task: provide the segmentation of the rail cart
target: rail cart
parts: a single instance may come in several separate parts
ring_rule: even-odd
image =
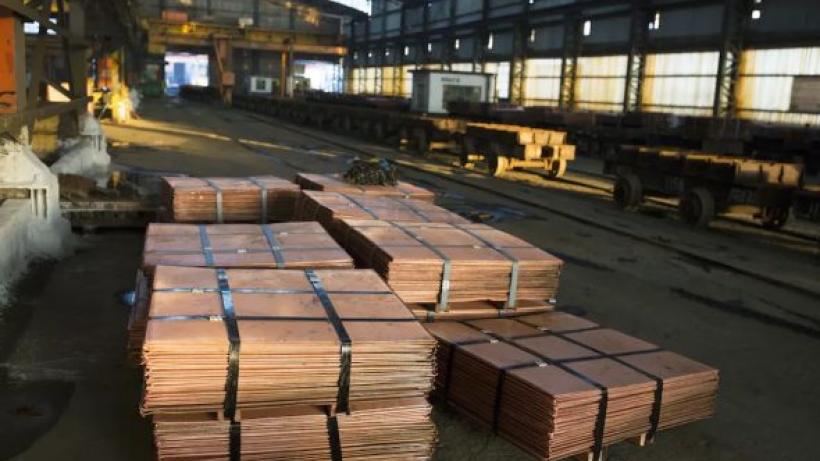
[[[637,209],[646,197],[652,195],[679,198],[679,214],[684,221],[694,226],[707,226],[717,213],[736,212],[748,214],[759,220],[765,227],[778,228],[785,224],[795,194],[802,184],[803,176],[802,166],[795,164],[768,162],[683,151],[655,149],[635,146],[623,146],[605,160],[605,172],[616,175],[613,197],[617,205],[624,209]]]
[[[498,175],[510,169],[529,167],[543,169],[552,177],[563,176],[568,162],[575,158],[575,147],[567,143],[566,132],[495,123],[478,123],[459,118],[419,114],[375,107],[364,98],[361,105],[353,106],[337,102],[323,102],[316,100],[274,98],[263,98],[248,96],[237,96],[234,100],[234,106],[260,112],[323,129],[332,129],[345,135],[357,135],[370,140],[396,146],[403,146],[409,151],[425,157],[432,152],[445,152],[459,155],[463,165],[484,159],[487,163],[491,174]]]
[[[494,177],[508,170],[519,168],[542,168],[552,177],[561,177],[565,173],[568,161],[575,159],[575,147],[566,143],[566,132],[529,128],[513,125],[468,123],[462,140],[461,155],[462,164],[468,164],[480,159],[486,160],[490,172]]]
[[[795,195],[793,211],[795,216],[800,219],[820,222],[820,186],[816,186],[813,188],[808,188],[798,191]]]

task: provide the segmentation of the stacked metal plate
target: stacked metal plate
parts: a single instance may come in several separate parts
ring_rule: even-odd
[[[398,459],[421,460],[431,457],[436,435],[425,396],[432,390],[434,341],[405,306],[372,270],[292,270],[200,268],[157,266],[153,279],[149,316],[143,354],[145,376],[142,413],[153,416],[158,459],[165,460],[193,460],[344,459],[351,460]]]
[[[138,280],[136,301],[129,320],[128,331],[128,355],[132,363],[139,363],[148,315],[149,282],[157,265],[199,267],[294,269],[314,268],[353,268],[353,260],[317,222],[295,222],[274,224],[232,224],[210,225],[178,224],[149,224],[144,245],[142,273],[148,277],[148,282]]]
[[[430,416],[431,406],[424,398],[366,402],[352,404],[350,412],[330,417],[325,408],[313,406],[244,411],[238,421],[220,420],[209,414],[189,415],[162,415],[154,418],[156,442],[159,460],[230,460],[231,433],[240,435],[235,449],[238,459],[245,461],[262,461],[274,459],[307,460],[327,460],[331,459],[360,460],[385,459],[423,460],[431,458],[436,431]],[[339,438],[335,448],[331,438],[334,434]]]
[[[336,192],[348,194],[378,196],[384,196],[400,198],[409,198],[431,202],[436,198],[433,192],[423,188],[406,182],[400,181],[394,186],[380,185],[358,185],[347,182],[339,175],[331,175],[300,173],[296,175],[295,182],[303,188],[301,189],[331,192]]]
[[[713,414],[718,384],[718,373],[715,369],[614,330],[602,328],[589,321],[563,313],[552,312],[515,318],[431,323],[426,328],[438,339],[436,395],[449,405],[469,417],[485,425],[539,459],[553,460],[579,454],[591,454],[596,460],[605,446],[631,438],[653,438],[657,431],[709,417]]]
[[[439,311],[448,310],[449,304],[470,302],[497,301],[506,304],[506,308],[544,306],[544,300],[556,298],[562,264],[560,259],[516,237],[483,224],[443,223],[408,223],[404,222],[344,219],[340,224],[341,237],[336,237],[356,259],[360,266],[373,268],[385,279],[393,290],[407,303],[433,303]],[[470,310],[474,313],[489,312],[498,307],[474,305],[470,307],[460,306],[463,311]],[[535,300],[534,304],[520,306],[520,301]]]
[[[292,219],[296,202],[299,192],[299,186],[287,180],[271,176],[242,178],[216,178],[164,177],[161,192],[162,199],[171,221],[178,222],[215,223],[248,222],[269,222],[286,221]]]
[[[273,270],[215,269],[160,266],[156,269],[143,355],[145,371],[145,389],[142,409],[144,414],[177,412],[220,411],[232,390],[225,382],[233,382],[236,409],[277,407],[299,405],[332,405],[347,402],[423,396],[430,389],[433,373],[431,358],[435,342],[416,321],[409,311],[374,272],[363,270]]]
[[[456,214],[429,202],[413,199],[347,194],[333,192],[303,191],[297,204],[297,219],[304,220],[316,220],[323,224],[330,232],[335,234],[339,219],[387,220],[409,222],[438,222],[467,224],[468,220]]]

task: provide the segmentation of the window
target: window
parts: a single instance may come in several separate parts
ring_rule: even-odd
[[[660,27],[660,16],[661,18],[660,12],[656,12],[653,19],[649,24],[649,30],[658,30]]]

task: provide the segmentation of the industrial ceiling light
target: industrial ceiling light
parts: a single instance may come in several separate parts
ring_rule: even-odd
[[[460,39],[458,38],[456,38],[453,45],[455,50],[459,50],[460,48]]]
[[[591,21],[589,20],[585,20],[583,24],[583,35],[588,37],[591,33]]]
[[[754,9],[753,11],[752,9],[751,17],[753,20],[757,20],[761,18],[762,14],[761,10],[759,9]]]
[[[533,29],[530,29],[529,40],[532,43],[534,43],[536,38],[536,31],[533,27]]]
[[[494,36],[491,32],[488,37],[487,44],[487,48],[488,50],[492,50],[494,45]]]
[[[404,56],[409,56],[410,52],[409,46],[405,46],[403,52]]]

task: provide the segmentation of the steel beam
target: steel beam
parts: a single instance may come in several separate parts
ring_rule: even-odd
[[[12,114],[0,114],[0,133],[15,133],[22,127],[32,123],[36,120],[50,117],[74,111],[84,110],[85,105],[88,103],[88,97],[80,98],[64,103],[48,103],[39,107],[26,109]]]
[[[0,114],[16,113],[25,109],[26,104],[25,39],[22,24],[11,11],[0,7]]]
[[[42,15],[39,10],[23,4],[21,0],[0,0],[0,7],[4,7],[25,18],[38,23],[41,28],[54,31],[58,35],[71,39],[75,43],[84,43],[83,35],[75,36],[63,27],[49,21],[48,14]],[[46,1],[46,8],[50,9],[51,1]]]
[[[575,108],[575,91],[577,76],[577,63],[581,48],[581,17],[576,13],[570,13],[565,16],[564,29],[564,34],[563,53],[561,65],[559,107],[564,110],[571,111]]]
[[[752,4],[750,0],[726,0],[724,8],[723,39],[719,57],[719,63],[713,108],[713,116],[717,118],[730,119],[737,115],[737,89],[744,43],[744,33],[750,18]]]
[[[643,0],[636,0],[633,6],[630,39],[630,52],[628,56],[623,107],[623,112],[640,112],[643,93],[643,86],[645,73],[646,47],[648,40],[649,14]]]

